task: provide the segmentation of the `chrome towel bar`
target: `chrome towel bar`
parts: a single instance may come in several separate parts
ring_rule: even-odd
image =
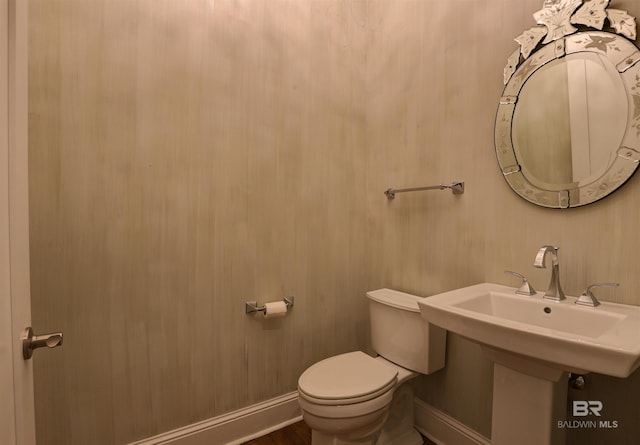
[[[459,195],[464,193],[464,181],[456,181],[449,185],[440,184],[439,185],[411,188],[398,189],[390,188],[384,192],[388,199],[391,200],[395,198],[395,194],[398,193],[418,191],[431,190],[437,189],[440,190],[447,189],[451,189],[453,194]]]

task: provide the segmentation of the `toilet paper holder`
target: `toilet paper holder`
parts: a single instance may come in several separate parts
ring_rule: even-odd
[[[248,314],[258,312],[266,313],[266,306],[258,306],[256,301],[247,301],[245,304],[245,313]],[[287,309],[291,308],[294,304],[294,296],[287,296],[282,298],[285,303],[287,307]]]

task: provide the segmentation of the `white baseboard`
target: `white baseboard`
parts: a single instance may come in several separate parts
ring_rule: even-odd
[[[415,399],[415,418],[416,428],[425,436],[437,444],[442,445],[490,445],[491,441],[485,437],[444,413],[419,399]]]
[[[282,396],[233,412],[136,442],[128,445],[238,445],[269,433],[301,420],[302,418],[298,402],[298,392],[292,392]],[[415,416],[416,428],[424,435],[439,445],[490,445],[491,441],[439,410],[416,398],[415,403]]]
[[[289,425],[302,419],[298,401],[297,392],[292,392],[285,395],[236,411],[136,442],[129,445],[238,445]]]

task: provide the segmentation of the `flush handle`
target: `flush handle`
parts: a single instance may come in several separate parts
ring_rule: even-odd
[[[31,358],[35,349],[44,347],[55,348],[62,345],[63,341],[63,333],[61,332],[35,336],[32,327],[27,327],[24,332],[24,336],[22,341],[23,349],[23,357],[25,361]]]

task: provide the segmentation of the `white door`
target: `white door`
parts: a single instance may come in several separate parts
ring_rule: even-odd
[[[30,325],[29,250],[28,232],[27,91],[27,0],[0,0],[0,443],[10,445],[35,445],[35,438],[32,363],[23,359],[21,337],[25,327]]]

